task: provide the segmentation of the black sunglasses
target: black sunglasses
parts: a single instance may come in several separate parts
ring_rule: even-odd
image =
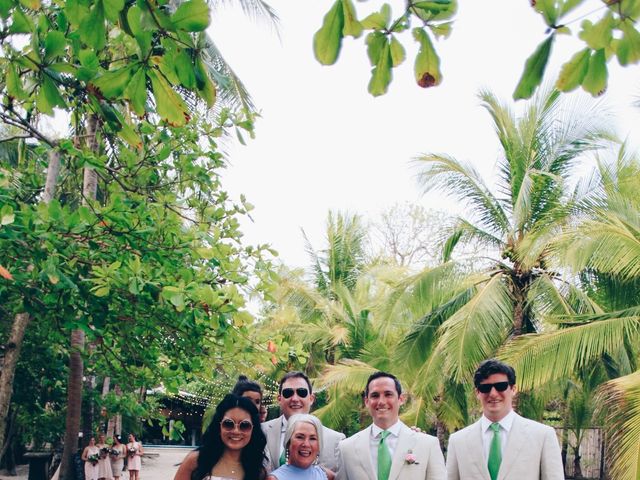
[[[253,428],[253,424],[247,420],[243,420],[238,423],[231,419],[225,417],[220,423],[223,430],[228,431],[233,431],[237,427],[239,431],[244,432],[250,432]]]
[[[285,399],[287,399],[291,397],[296,393],[300,398],[305,398],[308,396],[309,392],[307,388],[300,387],[302,388],[295,388],[297,389],[290,388],[286,388],[282,389],[281,394]]]
[[[476,389],[481,393],[486,394],[490,393],[491,389],[495,388],[497,392],[504,392],[509,388],[509,384],[508,380],[503,382],[489,383],[479,384]]]

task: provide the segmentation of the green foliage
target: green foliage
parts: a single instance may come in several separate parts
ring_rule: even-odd
[[[317,60],[324,65],[334,64],[338,59],[344,37],[349,35],[357,39],[364,30],[369,32],[365,37],[368,57],[373,67],[368,89],[373,96],[385,95],[392,80],[392,69],[403,63],[407,55],[399,37],[410,29],[412,18],[422,25],[413,29],[413,36],[420,44],[420,50],[415,59],[415,74],[418,85],[425,88],[437,85],[441,82],[439,59],[432,43],[431,36],[448,36],[451,26],[450,19],[455,15],[457,8],[457,0],[446,0],[407,2],[399,16],[393,18],[391,4],[383,3],[380,8],[359,19],[357,10],[350,0],[337,0],[325,16],[321,27],[314,36],[314,52]]]
[[[570,27],[576,20],[584,18],[576,35],[587,45],[565,64],[556,83],[557,88],[564,92],[580,87],[594,96],[601,95],[607,88],[607,64],[613,58],[617,58],[620,65],[626,66],[640,62],[640,34],[636,26],[640,5],[634,0],[603,2],[592,0],[539,0],[531,2],[533,10],[540,15],[548,27],[548,35],[526,61],[524,69],[513,95],[514,99],[530,99],[542,82],[557,34],[572,34]],[[392,17],[392,3],[383,3],[379,8],[360,5],[356,9],[350,0],[337,0],[325,16],[321,27],[314,36],[314,52],[317,60],[324,65],[334,64],[338,59],[344,37],[348,35],[358,38],[362,32],[369,32],[365,38],[367,53],[374,67],[368,90],[374,96],[385,94],[392,79],[391,69],[397,67],[404,59],[404,55],[392,55],[393,61],[389,61],[385,45],[391,45],[391,50],[399,51],[401,33],[411,29],[415,40],[421,44],[415,59],[415,81],[422,89],[439,85],[442,80],[439,57],[433,45],[433,38],[448,37],[452,30],[453,18],[457,11],[457,0],[447,0],[394,2],[400,13]],[[372,42],[376,45],[373,49],[376,53],[372,55]]]

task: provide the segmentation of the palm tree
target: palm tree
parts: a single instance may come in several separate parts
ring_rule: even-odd
[[[640,473],[640,412],[638,399],[640,395],[640,375],[638,371],[640,356],[640,298],[638,287],[640,280],[640,199],[636,196],[640,185],[640,159],[627,154],[624,145],[616,162],[611,165],[600,162],[598,175],[586,188],[590,193],[581,205],[584,219],[574,228],[568,229],[555,245],[557,263],[562,262],[578,274],[585,287],[607,309],[593,314],[577,316],[557,315],[551,318],[562,327],[553,332],[538,335],[524,336],[506,347],[502,355],[523,373],[523,388],[529,389],[582,371],[595,361],[607,368],[608,378],[616,378],[600,385],[595,401],[601,405],[599,409],[604,415],[606,433],[609,439],[607,453],[612,478],[635,479]]]
[[[468,288],[460,292],[456,308],[450,308],[438,331],[437,344],[433,352],[443,363],[442,367],[454,382],[467,381],[479,362],[491,356],[510,338],[545,329],[543,312],[556,309],[593,313],[596,307],[572,285],[561,281],[557,272],[549,268],[549,244],[572,218],[575,195],[569,193],[575,165],[583,154],[601,148],[610,135],[595,115],[564,110],[558,91],[550,90],[538,95],[519,116],[487,90],[479,94],[483,106],[491,115],[503,152],[498,162],[499,175],[494,190],[490,189],[473,167],[447,155],[427,154],[416,159],[420,167],[419,180],[425,191],[437,189],[471,206],[471,218],[461,218],[444,251],[448,258],[458,242],[473,241],[488,248],[490,259],[486,269],[469,276]]]

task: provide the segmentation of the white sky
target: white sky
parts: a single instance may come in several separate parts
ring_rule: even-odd
[[[242,192],[255,207],[252,221],[242,225],[247,243],[270,243],[288,266],[307,266],[308,260],[300,228],[304,229],[316,249],[324,247],[324,230],[328,209],[347,210],[372,217],[395,203],[406,201],[420,203],[426,207],[453,211],[451,201],[440,196],[421,197],[409,161],[422,152],[446,153],[472,163],[487,179],[491,177],[500,150],[489,117],[480,106],[476,95],[480,87],[489,87],[502,99],[509,100],[523,69],[524,61],[544,38],[545,25],[526,0],[462,0],[451,37],[436,43],[444,79],[439,87],[421,90],[413,80],[413,50],[409,50],[405,63],[394,70],[394,79],[387,94],[376,99],[367,93],[370,69],[362,39],[347,38],[336,66],[323,67],[313,58],[312,38],[333,0],[272,0],[268,2],[281,18],[280,37],[264,24],[257,24],[244,17],[239,7],[216,11],[210,31],[222,53],[249,89],[262,115],[256,126],[257,137],[246,145],[228,145],[231,163],[222,183],[235,198]],[[630,135],[637,150],[640,109],[629,106],[640,97],[637,66],[623,69],[612,63],[606,100],[622,137]],[[555,43],[552,62],[545,78],[555,78],[558,68],[578,47],[567,35]],[[380,9],[381,1],[358,3],[358,8]],[[414,48],[408,32],[405,45]],[[388,0],[395,7],[405,2]]]

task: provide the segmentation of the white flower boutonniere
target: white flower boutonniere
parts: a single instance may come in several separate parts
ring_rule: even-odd
[[[415,464],[419,464],[420,463],[416,461],[416,458],[412,451],[413,450],[409,450],[406,455],[405,458],[405,463],[409,465]]]

